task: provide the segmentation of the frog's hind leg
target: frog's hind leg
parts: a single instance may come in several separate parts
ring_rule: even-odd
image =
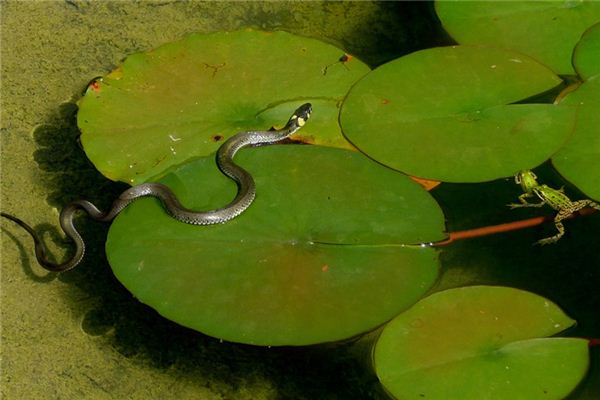
[[[557,228],[558,232],[556,235],[546,238],[540,240],[534,243],[534,244],[539,245],[544,245],[548,244],[555,243],[563,236],[565,231],[563,223],[562,224],[561,220],[567,217],[565,216],[559,219],[560,213],[555,217],[554,223],[555,221],[555,227]],[[570,215],[569,213],[567,216]]]
[[[587,206],[595,209],[600,211],[600,204],[597,203],[591,200],[581,200],[584,202],[589,202],[585,205]]]
[[[564,209],[558,212],[554,219],[555,226],[559,232],[556,235],[546,238],[539,240],[535,244],[543,245],[547,244],[556,243],[564,234],[565,230],[562,221],[574,213],[588,206],[600,210],[600,205],[590,200],[582,200],[578,201],[572,202],[570,207]]]
[[[586,200],[581,200],[573,202],[571,206],[567,209],[572,213],[576,212],[586,207],[595,208],[593,209],[600,210],[600,204],[588,199],[584,199]]]

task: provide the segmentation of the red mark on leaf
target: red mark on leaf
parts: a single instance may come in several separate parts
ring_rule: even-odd
[[[335,65],[341,63],[348,71],[348,67],[346,65],[346,63],[352,60],[354,56],[348,55],[350,54],[345,53],[337,61],[322,68],[322,74],[325,75],[327,74],[329,68]]]
[[[89,85],[89,89],[93,90],[94,92],[98,92],[100,89],[100,85],[98,81],[94,81]]]

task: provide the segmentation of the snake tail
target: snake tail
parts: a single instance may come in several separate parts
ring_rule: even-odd
[[[55,272],[60,272],[65,271],[74,267],[80,262],[83,257],[83,251],[78,258],[77,250],[76,248],[76,254],[64,263],[54,263],[48,260],[46,247],[40,235],[29,225],[15,216],[0,211],[0,216],[10,220],[17,224],[30,234],[34,242],[36,260],[41,266],[50,271]]]

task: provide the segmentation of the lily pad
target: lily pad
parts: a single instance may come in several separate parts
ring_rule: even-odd
[[[374,360],[377,373],[384,387],[398,399],[476,399],[513,400],[562,399],[572,391],[585,374],[589,364],[588,341],[575,338],[547,338],[573,325],[574,321],[567,316],[552,302],[535,294],[507,287],[472,286],[439,292],[424,299],[389,323],[383,331],[374,349]]]
[[[600,74],[600,22],[590,28],[585,32],[575,48],[573,55],[573,64],[579,76],[585,80],[593,76]]]
[[[435,8],[443,26],[456,41],[462,44],[479,44],[492,45],[517,51],[532,57],[550,68],[558,74],[574,74],[571,58],[573,49],[584,31],[600,20],[600,3],[595,1],[569,1],[526,1],[521,2],[511,1],[472,2],[458,1],[436,1]]]
[[[577,121],[574,134],[569,141],[557,154],[552,157],[552,162],[555,167],[564,177],[575,185],[589,197],[600,200],[600,115],[598,111],[600,107],[600,75],[595,75],[580,86],[574,91],[565,96],[558,106],[572,107],[578,106]]]
[[[542,65],[523,55],[505,50],[478,46],[453,46],[419,51],[380,66],[354,85],[343,103],[340,118],[343,132],[355,146],[379,162],[414,176],[450,182],[480,182],[512,175],[516,170],[532,168],[546,160],[564,143],[572,131],[575,108],[546,104],[510,104],[551,89],[561,83],[560,78]]]
[[[209,226],[193,226],[178,222],[167,215],[157,200],[151,198],[138,200],[119,215],[110,228],[106,249],[109,261],[117,278],[141,301],[173,321],[215,337],[230,341],[262,345],[302,345],[340,340],[373,329],[416,302],[435,281],[439,268],[436,250],[403,244],[435,241],[443,238],[444,218],[435,200],[422,188],[406,176],[380,166],[357,152],[318,146],[295,145],[274,146],[242,150],[235,160],[254,176],[257,187],[257,199],[241,216],[225,224]],[[217,170],[213,157],[206,157],[179,167],[160,180],[171,187],[185,206],[195,209],[213,209],[224,205],[236,194],[236,185]]]
[[[282,32],[245,31],[193,34],[177,42],[169,43],[149,52],[131,55],[116,70],[91,84],[79,104],[78,125],[82,132],[81,141],[88,157],[103,174],[111,179],[137,184],[193,157],[205,156],[215,151],[225,139],[240,131],[262,129],[284,125],[295,107],[307,101],[317,100],[320,112],[315,114],[314,120],[302,130],[301,135],[313,137],[313,142],[342,147],[347,145],[336,122],[338,104],[353,83],[370,70],[367,66],[353,57],[344,62],[339,61],[344,55],[343,50],[319,41]]]

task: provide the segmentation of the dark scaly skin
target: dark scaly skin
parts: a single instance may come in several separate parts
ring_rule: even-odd
[[[77,266],[83,259],[85,252],[85,243],[73,223],[74,214],[80,209],[85,211],[92,219],[102,222],[108,222],[115,218],[120,212],[136,199],[149,196],[159,198],[168,213],[174,218],[185,223],[199,225],[209,225],[227,222],[236,217],[246,210],[254,200],[256,193],[255,183],[251,175],[245,170],[233,162],[233,158],[238,151],[244,147],[261,144],[271,144],[285,139],[301,128],[308,119],[312,110],[311,104],[307,103],[299,107],[290,118],[285,127],[279,130],[269,131],[249,131],[241,132],[231,137],[221,145],[217,152],[216,161],[221,171],[238,184],[238,192],[235,198],[227,205],[218,209],[207,211],[196,211],[185,208],[178,200],[173,192],[165,185],[158,183],[145,183],[131,187],[123,192],[114,202],[111,208],[105,213],[101,211],[92,203],[86,200],[78,200],[70,203],[61,210],[59,220],[61,227],[65,233],[75,244],[75,254],[68,260],[62,263],[53,263],[46,258],[46,249],[38,233],[30,226],[15,216],[0,211],[1,216],[13,221],[25,229],[32,237],[34,241],[36,258],[39,264],[46,269],[55,272],[67,271]]]

